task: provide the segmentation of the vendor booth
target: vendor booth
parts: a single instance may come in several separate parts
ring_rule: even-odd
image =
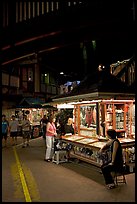
[[[16,117],[18,118],[20,125],[20,135],[21,133],[21,122],[23,119],[23,115],[25,115],[26,114],[31,123],[31,137],[34,138],[38,137],[42,135],[42,131],[40,123],[40,121],[43,117],[44,115],[48,115],[51,111],[55,111],[57,109],[52,106],[44,106],[45,102],[42,101],[42,100],[35,98],[24,98],[16,108],[15,113]]]
[[[135,164],[135,95],[129,87],[114,76],[110,74],[104,72],[100,72],[95,75],[89,76],[75,88],[69,93],[53,99],[55,103],[71,102],[74,106],[74,110],[73,110],[75,134],[67,136],[68,135],[62,136],[63,141],[68,144],[71,144],[72,147],[70,151],[71,156],[92,164],[99,167],[108,159],[109,155],[102,157],[98,154],[100,148],[107,142],[106,131],[109,129],[115,129],[117,133],[117,136],[122,145],[123,151],[123,158],[126,165]]]

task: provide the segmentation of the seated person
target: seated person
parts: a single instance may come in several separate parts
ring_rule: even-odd
[[[68,118],[68,120],[67,124],[65,124],[64,128],[65,134],[72,134],[73,136],[74,132],[73,123],[73,119],[72,118]]]
[[[109,148],[110,148],[111,154],[111,160],[106,163],[102,165],[101,169],[108,189],[114,188],[115,186],[113,178],[111,174],[111,172],[116,171],[120,172],[123,168],[123,160],[122,149],[121,145],[119,141],[116,137],[117,134],[115,130],[113,129],[109,129],[108,128],[107,133],[109,139],[107,143],[101,148],[99,152],[102,153],[102,151],[107,150]]]

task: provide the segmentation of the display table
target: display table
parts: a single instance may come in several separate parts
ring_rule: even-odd
[[[71,136],[62,136],[63,143],[64,142],[68,144],[68,143],[72,145],[72,149],[70,151],[70,156],[84,161],[99,167],[104,163],[103,159],[99,157],[99,150],[106,144],[107,140],[107,139],[104,138],[104,140],[96,137],[86,137],[77,135],[73,135]],[[135,161],[135,141],[134,139],[126,138],[119,138],[119,140],[122,146],[123,152],[123,156],[124,162],[128,164],[130,163],[134,163]],[[104,158],[104,160],[107,160],[107,158]]]

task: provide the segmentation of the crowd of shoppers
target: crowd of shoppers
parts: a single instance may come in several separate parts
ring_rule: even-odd
[[[55,137],[60,139],[61,131],[61,126],[59,122],[57,121],[55,116],[54,115],[50,115],[48,118],[45,114],[42,119],[40,121],[40,127],[42,130],[42,135],[45,140],[45,158],[44,160],[48,162],[51,161],[54,151],[54,142]],[[11,140],[11,145],[17,145],[17,139],[19,127],[19,122],[17,118],[13,115],[11,116],[11,120],[8,122],[5,115],[2,115],[2,138],[3,138],[5,142],[5,147],[7,143],[8,134],[10,136]],[[20,124],[22,132],[22,148],[24,148],[30,145],[29,143],[31,135],[31,127],[30,122],[27,116],[28,115],[23,115],[23,119]],[[64,133],[67,134],[74,134],[73,119],[69,117],[67,120],[67,122],[64,126]]]
[[[8,137],[10,138],[10,142],[12,146],[17,145],[17,138],[19,130],[19,122],[17,118],[16,119],[15,115],[12,115],[10,120],[9,122],[6,118],[6,116],[4,113],[2,116],[2,140],[4,143],[4,147],[8,146],[7,145],[7,141]],[[28,120],[27,115],[24,115],[20,125],[21,125],[22,129],[22,133],[23,143],[22,147],[24,148],[25,146],[29,146],[29,142],[31,133],[31,128],[29,118]]]
[[[114,181],[113,177],[111,173],[115,171],[119,172],[123,170],[123,161],[122,148],[120,143],[118,139],[117,138],[117,134],[115,130],[113,129],[108,129],[107,132],[108,142],[99,150],[99,154],[101,154],[105,151],[109,149],[110,149],[111,155],[110,159],[106,163],[101,166],[102,173],[104,177],[105,183],[108,189],[111,189],[115,187]],[[54,145],[55,139],[59,133],[57,130],[58,130],[59,126],[54,115],[51,115],[47,118],[45,114],[44,116],[40,122],[43,129],[43,138],[45,138],[46,142],[45,152],[45,156],[44,160],[47,162],[51,162],[54,152]],[[12,145],[16,145],[17,143],[17,134],[19,126],[19,123],[17,119],[16,121],[15,115],[11,115],[11,120],[8,122],[7,118],[6,120],[6,115],[2,115],[2,140],[4,140],[5,146],[7,145],[7,141],[8,135],[10,136]],[[22,131],[23,143],[22,147],[25,148],[23,147],[29,146],[31,127],[30,122],[26,115],[24,115],[22,123]],[[64,127],[65,133],[65,134],[69,134],[73,135],[74,133],[73,120],[74,119],[69,117]]]

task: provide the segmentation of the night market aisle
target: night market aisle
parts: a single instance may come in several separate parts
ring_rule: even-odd
[[[58,165],[54,163],[50,162],[45,162],[44,159],[45,147],[43,138],[39,137],[30,141],[30,147],[22,148],[22,138],[18,138],[18,144],[16,147],[9,144],[7,148],[3,147],[2,150],[2,202],[135,202],[135,173],[133,173],[126,175],[127,184],[120,184],[117,188],[110,190],[106,189],[103,177],[98,168],[83,162],[79,162],[73,161],[69,163],[63,163]]]

